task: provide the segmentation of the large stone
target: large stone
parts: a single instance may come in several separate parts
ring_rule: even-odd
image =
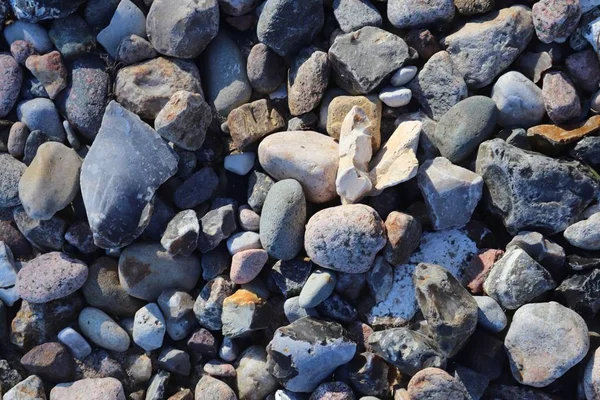
[[[323,209],[313,215],[308,222],[305,235],[305,245],[306,251],[311,260],[320,266],[338,271],[357,274],[369,271],[377,253],[384,247],[386,242],[385,233],[385,225],[375,210],[368,206],[361,204],[351,204]]]
[[[598,182],[586,173],[580,163],[556,160],[534,153],[524,151],[508,144],[499,138],[482,143],[477,156],[476,170],[483,178],[489,193],[489,202],[493,212],[501,217],[509,232],[514,234],[524,230],[534,230],[544,233],[552,234],[562,231],[574,222],[577,217],[598,193]],[[549,192],[548,187],[553,187]]]
[[[219,28],[219,1],[213,0],[200,2],[192,0],[179,1],[175,3],[168,0],[153,0],[147,16],[146,26],[148,37],[153,46],[159,53],[169,56],[186,59],[198,57],[210,42],[217,35]]]
[[[148,225],[151,214],[153,196],[156,189],[177,171],[177,157],[174,152],[152,128],[142,121],[139,117],[113,101],[107,107],[100,130],[84,161],[81,172],[81,188],[83,199],[96,245],[106,248],[122,247],[130,243],[141,234],[144,228]],[[106,163],[107,156],[111,158],[111,163]]]
[[[600,250],[600,212],[594,214],[587,219],[576,223],[568,227],[564,232],[564,236],[570,244],[581,249],[594,251],[596,250]]]
[[[518,5],[496,11],[470,21],[463,25],[459,30],[443,39],[443,43],[457,68],[462,73],[468,86],[472,88],[480,88],[488,85],[519,56],[532,39],[534,31],[531,12],[528,7]]]
[[[64,383],[56,385],[50,392],[50,400],[60,400],[64,399],[77,400],[125,400],[125,394],[122,383],[116,379],[109,376],[104,378],[88,378],[69,383]]]
[[[262,345],[254,345],[245,350],[239,357],[238,365],[235,371],[236,375],[235,382],[237,386],[239,399],[258,400],[269,397],[279,386],[277,380],[268,372],[267,353]]]
[[[336,197],[335,182],[338,164],[338,145],[332,138],[313,131],[293,131],[277,133],[269,136],[260,143],[258,153],[260,164],[268,174],[277,180],[288,179],[295,179],[302,184],[306,196],[309,202],[321,203],[329,201]]]
[[[241,150],[254,143],[271,133],[281,130],[285,127],[285,120],[278,110],[274,108],[266,99],[261,99],[236,108],[230,112],[227,118],[227,123],[233,143],[237,149]]]
[[[390,23],[397,28],[410,28],[436,25],[446,23],[453,19],[455,12],[455,6],[453,0],[437,0],[425,2],[417,0],[388,0],[387,11]]]
[[[125,38],[133,34],[142,37],[146,37],[146,18],[143,12],[130,0],[122,0],[119,4],[112,17],[109,25],[97,34],[97,41],[103,46],[114,60],[117,56],[117,52],[120,42]]]
[[[379,28],[373,27],[365,27],[353,32],[338,36],[329,50],[329,60],[334,71],[334,77],[341,88],[352,94],[367,94],[377,88],[387,77],[400,68],[409,56],[407,44],[398,36]]]
[[[21,358],[20,362],[30,374],[37,375],[46,381],[55,382],[62,382],[71,380],[74,375],[74,362],[72,357],[66,347],[59,343],[55,342],[48,342],[33,348]]]
[[[555,302],[527,304],[516,311],[504,342],[513,375],[518,382],[532,387],[545,387],[553,382],[582,360],[588,352],[590,341],[586,323],[577,313]]]
[[[176,92],[181,91],[203,94],[200,79],[200,74],[197,67],[193,62],[177,59],[170,59],[160,57],[120,69],[116,77],[114,88],[115,99],[129,110],[143,118],[153,120]]]
[[[294,0],[268,0],[262,10],[258,21],[257,30],[257,34],[259,41],[267,45],[281,56],[287,56],[292,55],[298,51],[303,47],[315,39],[322,28],[324,23],[324,9],[322,0],[309,0],[299,3]]]
[[[54,19],[63,18],[75,12],[80,5],[86,1],[84,0],[32,0],[10,0],[13,12],[18,19],[29,22],[37,22],[41,20]]]
[[[311,392],[339,366],[349,362],[354,356],[356,349],[356,344],[349,339],[344,329],[338,323],[321,321],[308,317],[297,320],[289,325],[280,328],[276,330],[273,338],[267,347],[269,371],[286,389],[296,392]]]
[[[15,59],[8,54],[0,54],[0,66],[3,70],[3,74],[0,80],[0,118],[6,117],[13,108],[19,96],[23,79],[23,72]]]
[[[20,180],[27,167],[22,163],[9,154],[4,153],[0,155],[0,207],[13,207],[20,204],[19,193],[18,189]]]

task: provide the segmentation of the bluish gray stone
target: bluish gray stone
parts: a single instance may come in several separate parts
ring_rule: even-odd
[[[142,37],[146,37],[146,18],[144,14],[134,3],[129,0],[121,0],[116,10],[111,19],[110,24],[97,35],[97,40],[105,49],[113,59],[116,59],[117,51],[119,45],[122,39],[134,34]]]
[[[150,351],[158,349],[162,347],[163,341],[166,331],[165,320],[159,307],[156,303],[149,303],[137,311],[134,318],[133,335],[133,339],[135,343],[146,351]]]
[[[18,194],[18,187],[21,177],[25,171],[26,165],[22,163],[9,154],[4,153],[0,155],[0,207],[12,207],[20,205],[20,202]]]
[[[191,209],[210,199],[213,195],[219,184],[219,178],[211,167],[204,167],[195,173],[181,184],[174,193],[174,204],[181,209]]]
[[[207,212],[201,219],[201,232],[198,241],[198,249],[204,253],[214,249],[225,239],[227,239],[237,228],[235,213],[235,209],[233,205],[229,204]]]
[[[42,20],[63,18],[75,12],[79,6],[85,2],[85,0],[9,0],[14,13],[18,19],[30,22],[36,22]]]
[[[23,159],[23,163],[27,165],[31,164],[37,154],[39,148],[44,144],[50,142],[61,142],[59,139],[44,132],[40,130],[34,130],[29,134],[25,143]]]
[[[511,127],[528,128],[540,123],[545,114],[544,100],[541,89],[525,76],[516,71],[509,71],[501,76],[494,85],[492,91],[491,96],[499,111],[498,118],[498,124],[504,127]]]
[[[119,352],[124,352],[129,348],[130,340],[128,333],[115,322],[112,318],[102,311],[91,307],[87,307],[81,311],[78,318],[79,326],[84,335],[95,344],[108,350]]]
[[[20,21],[15,21],[4,28],[4,36],[9,46],[17,40],[24,40],[30,43],[39,54],[44,54],[51,51],[54,47],[46,30],[41,25]]]
[[[58,338],[64,345],[68,347],[75,357],[79,359],[84,359],[90,354],[92,350],[90,346],[86,340],[76,331],[72,327],[68,327],[61,330],[58,335]]]
[[[85,6],[83,13],[84,17],[87,22],[96,32],[104,28],[109,25],[110,21],[120,2],[120,0],[104,0],[100,1],[88,1]]]
[[[36,98],[34,99],[25,101],[18,104],[17,109],[17,115],[20,121],[26,125],[30,131],[40,130],[62,142],[67,138],[57,109],[52,101],[46,98]]]
[[[371,26],[380,27],[383,21],[381,15],[375,6],[368,0],[333,0],[333,7],[334,15],[343,32],[348,33],[359,29],[365,26]]]
[[[303,287],[300,293],[298,301],[300,306],[305,309],[314,308],[330,296],[333,292],[335,288],[337,280],[337,274],[333,271],[322,269],[316,269],[308,278]]]
[[[26,237],[29,242],[39,249],[44,250],[52,249],[55,250],[61,250],[64,243],[64,234],[67,228],[65,219],[55,216],[48,220],[37,220],[30,218],[22,207],[18,207],[13,210],[13,218],[20,232]]]
[[[314,308],[305,308],[300,306],[299,301],[299,297],[292,297],[287,299],[284,303],[283,310],[286,317],[290,323],[292,323],[301,318],[307,317],[320,318],[318,311]]]
[[[79,56],[82,56],[94,50],[96,45],[96,40],[90,28],[84,19],[78,15],[74,14],[62,19],[54,20],[49,31],[49,35],[53,43],[64,58],[69,59]]]
[[[455,12],[454,0],[436,0],[424,2],[419,0],[388,0],[387,14],[391,24],[397,28],[412,28],[428,26],[433,26],[449,22],[453,19]]]
[[[478,325],[489,331],[495,333],[500,332],[507,326],[507,319],[505,313],[497,302],[489,296],[473,296],[478,306]]]

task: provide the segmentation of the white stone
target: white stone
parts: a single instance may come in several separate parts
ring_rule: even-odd
[[[60,331],[58,335],[59,341],[69,348],[75,357],[79,359],[83,359],[89,355],[92,350],[88,342],[84,339],[82,335],[70,327],[67,327]]]
[[[394,278],[392,287],[385,299],[375,304],[370,310],[367,315],[367,320],[369,325],[378,326],[401,326],[411,320],[418,310],[418,306],[415,295],[415,289],[412,277],[416,266],[412,264],[405,264],[394,267]]]
[[[583,385],[585,396],[587,400],[600,400],[600,348],[597,348],[589,359],[585,368],[584,376],[583,381]]]
[[[408,67],[403,67],[398,70],[392,75],[391,80],[391,85],[396,87],[400,87],[405,85],[411,81],[416,75],[418,70],[416,66],[406,66]]]
[[[412,92],[410,89],[402,87],[399,88],[395,87],[389,87],[382,90],[379,95],[379,99],[388,106],[393,108],[396,107],[401,107],[409,104],[412,98]]]
[[[229,171],[239,175],[243,176],[249,173],[252,169],[256,158],[256,154],[252,152],[243,152],[245,153],[234,154],[226,156],[224,160],[224,168]]]
[[[384,189],[394,186],[413,178],[417,173],[419,163],[416,154],[423,123],[419,121],[410,120],[401,122],[385,145],[384,144],[373,158],[369,164],[371,180],[373,184],[373,189],[370,193],[371,196],[379,195]]]
[[[148,352],[162,347],[163,342],[166,331],[165,321],[159,306],[155,303],[149,303],[137,311],[134,318],[133,335],[133,339],[136,344]]]
[[[260,234],[253,232],[240,232],[233,235],[228,239],[226,243],[228,251],[232,256],[239,252],[246,250],[253,249],[263,249],[260,240]]]
[[[12,252],[8,246],[4,242],[0,241],[0,288],[4,289],[12,287],[16,284],[17,275],[18,271],[15,264],[14,259]]]
[[[98,42],[103,46],[113,59],[116,59],[117,54],[117,50],[123,38],[128,37],[133,34],[146,39],[146,19],[143,13],[134,3],[129,0],[122,0],[119,4],[111,20],[110,24],[96,35]]]
[[[351,204],[359,200],[372,189],[372,184],[368,172],[368,164],[372,156],[372,149],[371,142],[373,126],[364,110],[355,105],[346,116],[342,124],[339,143],[339,161],[336,182],[336,190],[342,200],[342,204]]]

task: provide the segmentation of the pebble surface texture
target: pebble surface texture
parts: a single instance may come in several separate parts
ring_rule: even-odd
[[[600,0],[0,0],[0,223],[0,398],[15,400],[600,400],[599,324],[600,291]]]

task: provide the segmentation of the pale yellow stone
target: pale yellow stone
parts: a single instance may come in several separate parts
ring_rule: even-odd
[[[372,143],[373,151],[377,151],[381,144],[381,135],[382,103],[376,94],[368,96],[339,96],[334,98],[329,105],[327,116],[327,131],[329,135],[336,139],[340,139],[341,130],[343,122],[346,116],[355,105],[364,110],[372,124]]]

